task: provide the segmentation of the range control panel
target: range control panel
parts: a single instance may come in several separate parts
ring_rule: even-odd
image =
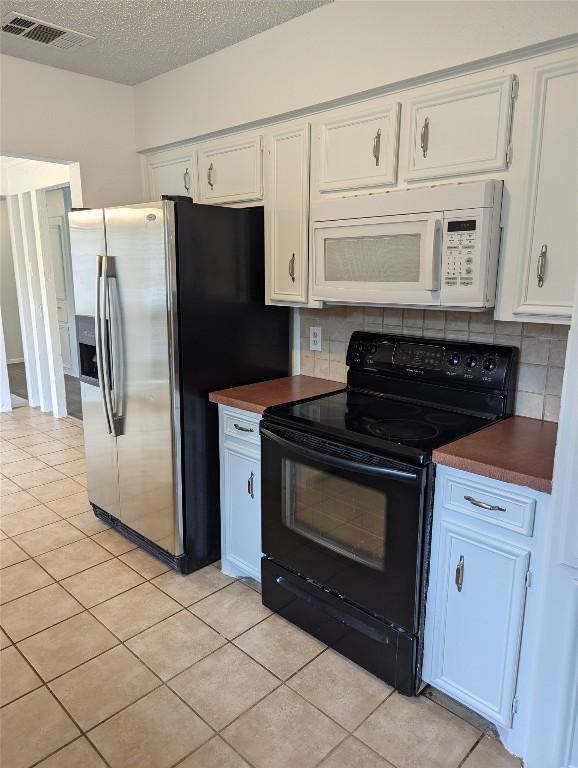
[[[432,382],[494,389],[502,389],[515,363],[516,350],[510,347],[444,340],[413,339],[361,332],[355,332],[350,339],[347,356],[347,363],[352,370],[385,374]]]

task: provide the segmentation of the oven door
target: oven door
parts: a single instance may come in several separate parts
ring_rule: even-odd
[[[303,433],[264,423],[261,428],[262,442],[262,548],[265,556],[410,633],[418,631],[425,499],[428,469],[402,465],[375,454],[344,446]]]

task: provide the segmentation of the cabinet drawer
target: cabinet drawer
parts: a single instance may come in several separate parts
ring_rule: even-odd
[[[246,139],[204,146],[198,150],[198,174],[199,200],[203,203],[232,203],[261,200],[263,196],[262,183],[262,136],[258,135]]]
[[[259,427],[260,416],[256,413],[254,419],[250,417],[241,416],[237,413],[229,411],[225,411],[223,417],[223,428],[224,434],[241,440],[241,441],[260,444]]]
[[[504,169],[507,165],[507,157],[510,135],[513,77],[507,76],[483,82],[467,84],[462,87],[435,92],[428,96],[413,100],[410,104],[410,136],[408,170],[406,176],[407,180],[438,178]]]
[[[535,499],[499,488],[494,487],[489,484],[472,482],[452,475],[447,475],[444,480],[443,495],[443,506],[448,509],[482,520],[495,526],[513,531],[528,536],[532,536],[535,511]]]

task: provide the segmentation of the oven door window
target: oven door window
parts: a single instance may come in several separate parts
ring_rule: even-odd
[[[387,524],[387,496],[384,491],[296,461],[283,459],[283,518],[285,525],[297,533],[345,557],[379,571],[384,571],[385,543]]]

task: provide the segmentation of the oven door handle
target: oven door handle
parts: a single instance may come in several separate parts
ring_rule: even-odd
[[[403,470],[385,466],[374,466],[351,460],[345,459],[321,452],[316,451],[286,439],[272,432],[265,427],[261,426],[261,435],[274,442],[283,449],[294,452],[303,457],[319,463],[320,461],[335,468],[363,473],[379,477],[396,479],[402,481],[417,482],[420,476],[419,471]]]

